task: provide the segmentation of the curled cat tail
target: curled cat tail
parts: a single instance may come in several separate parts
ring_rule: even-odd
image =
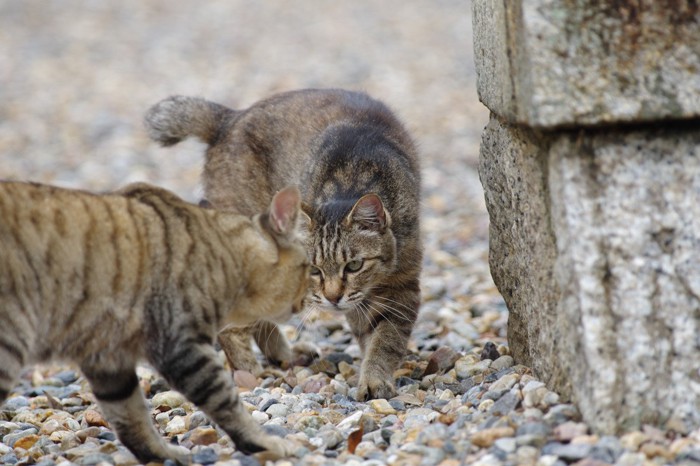
[[[171,96],[152,106],[147,112],[144,119],[145,126],[151,139],[165,146],[170,146],[176,144],[190,136],[194,136],[212,146],[218,138],[222,127],[236,112],[224,106],[198,97],[176,96]]]

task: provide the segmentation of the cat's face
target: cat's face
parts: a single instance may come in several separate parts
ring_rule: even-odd
[[[322,215],[315,215],[315,220],[308,223],[309,234],[307,238],[307,246],[311,263],[311,284],[308,295],[308,304],[329,310],[343,312],[369,305],[366,301],[374,289],[382,285],[396,267],[396,242],[389,227],[389,218],[377,195],[369,194],[358,200],[351,212],[340,221],[323,221]]]
[[[252,223],[253,229],[248,232],[251,237],[243,238],[244,231],[236,233],[237,239],[244,247],[242,259],[246,280],[237,308],[231,312],[228,322],[238,325],[247,325],[261,319],[282,322],[287,321],[292,314],[300,312],[304,306],[304,299],[309,286],[310,264],[298,221],[300,210],[300,196],[297,188],[286,188],[275,195],[267,213],[253,217]]]

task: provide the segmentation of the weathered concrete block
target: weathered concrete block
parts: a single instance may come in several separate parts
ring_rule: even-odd
[[[480,162],[480,173],[491,220],[490,264],[494,279],[510,309],[509,340],[516,360],[528,362],[550,386],[576,401],[584,417],[599,432],[608,433],[637,428],[643,423],[662,424],[671,416],[684,419],[692,426],[700,426],[700,132],[690,125],[652,130],[595,130],[572,132],[540,133],[511,126],[492,118],[483,135]]]
[[[662,119],[680,119],[700,116],[700,4],[693,0],[473,0],[474,41],[478,91],[481,101],[494,112],[511,121],[542,128],[561,126],[601,124],[609,122],[650,121]]]

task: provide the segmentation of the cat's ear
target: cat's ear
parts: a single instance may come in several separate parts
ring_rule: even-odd
[[[288,235],[296,229],[297,221],[300,210],[300,193],[297,187],[291,186],[278,192],[272,199],[269,210],[269,218],[271,227],[274,233],[284,235]]]
[[[301,231],[307,233],[311,231],[313,227],[313,221],[311,217],[312,209],[307,203],[301,203],[301,209],[299,213],[299,227]]]
[[[364,229],[382,232],[390,225],[390,216],[384,207],[382,202],[379,196],[373,193],[370,193],[363,196],[356,202],[351,211],[346,218],[346,222],[349,224],[353,223],[357,224]]]

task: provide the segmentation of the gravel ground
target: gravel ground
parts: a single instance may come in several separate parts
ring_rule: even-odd
[[[425,237],[424,302],[406,362],[396,375],[401,394],[393,399],[355,402],[359,349],[350,339],[345,323],[321,314],[285,327],[292,338],[313,339],[323,350],[322,358],[309,367],[296,367],[278,378],[257,379],[239,371],[235,378],[254,417],[270,431],[298,442],[300,458],[276,461],[277,465],[395,464],[418,465],[576,465],[700,464],[700,431],[687,432],[679,425],[662,431],[651,427],[619,437],[592,435],[574,407],[564,402],[509,356],[505,335],[507,311],[489,276],[487,260],[488,221],[476,169],[480,133],[488,114],[475,95],[469,3],[445,0],[403,1],[396,0],[339,2],[269,0],[264,2],[233,0],[203,2],[152,0],[123,2],[3,0],[0,11],[0,178],[26,179],[104,191],[138,179],[169,187],[191,201],[199,199],[202,146],[192,141],[164,151],[148,141],[140,121],[148,106],[171,94],[199,95],[240,109],[274,92],[305,87],[341,87],[364,90],[392,105],[419,141],[424,159],[424,229]],[[0,464],[138,464],[115,439],[80,373],[70,366],[39,366],[25,370],[12,398],[0,407]],[[164,435],[192,450],[195,463],[252,466],[266,461],[264,455],[243,457],[197,408],[173,391],[148,367],[140,368],[142,386],[151,400],[153,419]]]

